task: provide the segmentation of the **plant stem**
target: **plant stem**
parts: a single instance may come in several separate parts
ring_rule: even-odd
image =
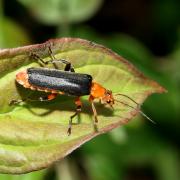
[[[71,25],[69,21],[69,8],[71,1],[69,0],[63,0],[63,2],[62,0],[60,4],[61,10],[61,11],[63,18],[62,17],[63,21],[60,23],[59,23],[57,35],[61,37],[66,37],[70,36],[70,29]]]
[[[58,37],[69,37],[70,36],[70,32],[71,26],[67,21],[65,21],[58,26],[58,30],[57,33]]]

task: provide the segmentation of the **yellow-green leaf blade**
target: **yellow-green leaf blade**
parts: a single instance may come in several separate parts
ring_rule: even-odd
[[[82,98],[83,105],[82,112],[79,118],[74,119],[74,123],[71,136],[67,135],[68,122],[70,117],[74,112],[75,108],[73,97],[59,96],[56,100],[44,103],[40,102],[26,103],[21,106],[9,106],[9,102],[13,99],[17,99],[27,97],[30,93],[32,98],[36,97],[40,95],[20,86],[15,83],[15,76],[17,72],[32,66],[38,66],[38,62],[30,56],[30,53],[35,53],[45,59],[49,59],[48,48],[51,48],[57,59],[63,58],[70,61],[74,66],[76,71],[92,75],[95,81],[101,84],[106,88],[113,91],[113,93],[122,93],[128,95],[140,104],[152,93],[159,92],[164,92],[164,89],[155,82],[147,78],[134,67],[121,57],[104,47],[85,40],[69,38],[63,38],[61,39],[51,40],[43,44],[28,46],[20,48],[3,50],[0,53],[0,85],[0,108],[0,123],[1,127],[0,134],[0,172],[7,173],[22,173],[44,168],[56,161],[64,157],[85,142],[99,134],[106,132],[120,125],[127,123],[138,111],[130,108],[121,104],[115,104],[114,111],[107,107],[102,106],[97,101],[96,105],[98,113],[98,122],[97,127],[94,126],[92,117],[91,108],[87,96]],[[119,97],[122,101],[134,106],[136,106],[126,98]]]

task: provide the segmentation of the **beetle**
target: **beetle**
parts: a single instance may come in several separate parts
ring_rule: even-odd
[[[49,53],[52,60],[45,61],[37,55],[33,54],[33,58],[40,60],[40,62],[46,65],[50,63],[55,63],[59,62],[65,64],[64,70],[60,70],[55,68],[47,68],[43,67],[33,68],[29,68],[19,72],[16,75],[16,82],[23,86],[32,90],[42,91],[50,93],[45,97],[41,97],[37,100],[42,101],[48,101],[52,100],[56,98],[58,94],[72,96],[76,97],[75,101],[76,109],[74,115],[70,116],[68,129],[67,132],[69,136],[71,133],[72,125],[72,121],[74,117],[78,115],[81,111],[82,105],[80,98],[82,96],[89,95],[89,101],[91,104],[95,125],[98,122],[97,113],[94,103],[94,99],[99,99],[102,104],[108,104],[112,109],[115,101],[125,105],[133,109],[135,109],[139,112],[149,120],[152,121],[149,117],[140,110],[140,105],[135,101],[127,95],[118,93],[117,95],[123,96],[129,99],[137,105],[136,108],[124,102],[115,99],[113,94],[111,90],[108,90],[98,83],[93,80],[92,76],[88,74],[76,73],[71,63],[65,59],[61,59],[57,60],[52,53],[51,49],[49,47]],[[12,100],[9,105],[17,104],[26,100]]]

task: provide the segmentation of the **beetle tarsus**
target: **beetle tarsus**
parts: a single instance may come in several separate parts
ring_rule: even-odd
[[[70,117],[68,131],[67,130],[68,136],[71,135],[72,123],[73,118],[78,115],[81,111],[81,107],[77,107],[76,112]]]
[[[72,125],[72,121],[73,117],[71,115],[69,122],[68,130],[67,133],[69,137],[71,134]]]
[[[98,123],[98,119],[97,116],[94,116],[94,121],[96,125]]]
[[[24,102],[24,100],[16,100],[14,99],[9,102],[9,106],[20,104],[22,102]]]
[[[71,127],[73,127],[69,125],[67,133],[69,137],[71,134]]]

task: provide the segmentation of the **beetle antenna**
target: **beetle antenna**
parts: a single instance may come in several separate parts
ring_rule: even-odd
[[[154,124],[157,124],[155,122],[142,111],[138,108],[140,107],[136,108],[126,103],[115,99],[115,101],[120,103],[133,109],[138,111],[141,115]],[[140,105],[133,100],[133,102],[135,102],[139,107]],[[123,95],[127,97],[129,96]],[[130,99],[131,99],[131,98],[130,97]]]
[[[117,96],[118,95],[126,97],[136,104],[138,106],[139,106],[141,105],[137,103],[137,102],[127,95],[119,93],[114,95]]]

